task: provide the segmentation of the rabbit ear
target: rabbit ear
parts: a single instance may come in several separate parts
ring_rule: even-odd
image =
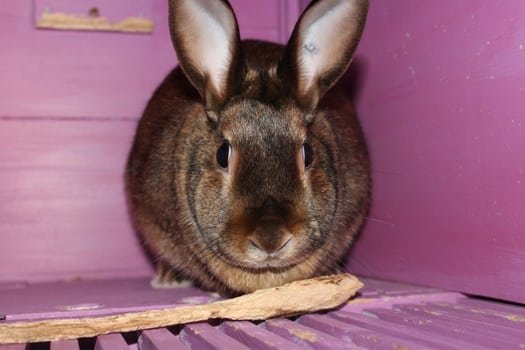
[[[340,77],[346,70],[361,36],[366,19],[368,8],[368,0],[313,0],[304,12],[295,27],[278,68],[278,75],[293,92],[299,104],[304,108],[310,110],[314,109],[324,94]]]
[[[169,0],[170,12],[170,33],[181,66],[186,75],[205,100],[206,108],[217,111],[223,105],[227,98],[231,96],[239,86],[244,69],[241,51],[238,24],[232,9],[227,0]]]

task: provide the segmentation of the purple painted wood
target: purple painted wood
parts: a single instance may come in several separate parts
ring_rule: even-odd
[[[45,281],[62,279],[142,276],[151,274],[152,270],[131,227],[126,208],[122,182],[123,169],[135,127],[135,123],[153,90],[176,63],[167,28],[167,2],[160,0],[149,1],[137,0],[129,5],[127,1],[99,2],[74,2],[61,0],[37,1],[35,11],[41,11],[45,7],[75,10],[75,6],[101,5],[104,12],[112,16],[133,14],[144,6],[149,8],[156,25],[154,35],[144,35],[36,30],[31,23],[33,1],[29,0],[5,0],[0,8],[0,41],[3,49],[0,61],[0,150],[0,240],[5,243],[0,246],[0,281]],[[243,37],[255,37],[274,40],[286,37],[289,29],[297,16],[298,4],[295,0],[248,1],[234,0],[232,4],[237,12]]]
[[[394,308],[401,311],[420,316],[427,315],[439,320],[443,320],[450,325],[461,323],[476,331],[486,329],[490,332],[496,332],[499,336],[504,335],[511,338],[516,342],[521,341],[525,342],[525,324],[513,323],[508,324],[505,320],[489,317],[471,312],[470,310],[461,311],[457,310],[452,307],[436,307],[431,304],[415,305],[405,304],[407,305],[395,305]]]
[[[248,350],[251,349],[240,342],[226,335],[214,327],[206,323],[196,323],[187,325],[184,327],[179,336],[183,342],[193,349],[229,349]]]
[[[177,62],[168,33],[167,2],[163,0],[144,1],[138,0],[128,9],[128,1],[113,1],[102,9],[112,16],[140,11],[141,6],[147,7],[152,13],[155,29],[152,35],[123,34],[110,32],[71,32],[44,30],[36,30],[32,24],[32,0],[4,0],[0,9],[0,41],[2,48],[0,59],[0,117],[39,117],[104,118],[123,117],[137,119],[154,89]],[[278,40],[287,36],[291,23],[297,16],[298,7],[288,3],[298,4],[296,0],[270,0],[262,2],[255,0],[233,0],[232,5],[237,11],[242,36],[272,40]],[[71,1],[53,0],[48,3],[70,7]],[[103,1],[80,1],[86,8]],[[38,1],[36,11],[37,13],[45,2]],[[279,13],[280,8],[287,8],[287,13]]]
[[[370,279],[366,279],[364,287],[359,291],[359,294],[364,297],[376,297],[399,296],[410,296],[424,294],[430,294],[441,293],[443,292],[434,288],[430,288],[419,286],[410,285],[389,281],[378,280]]]
[[[445,312],[451,315],[460,315],[463,317],[485,322],[492,324],[497,324],[504,325],[505,327],[514,329],[525,332],[525,318],[522,314],[524,308],[516,308],[512,311],[510,310],[506,312],[496,311],[489,306],[475,307],[458,304],[438,303],[428,305],[429,308],[435,308],[437,312]]]
[[[123,182],[124,166],[135,128],[134,122],[124,120],[106,121],[68,120],[45,121],[37,120],[0,120],[0,242],[0,264],[1,268],[0,281],[40,281],[65,279],[140,276],[151,275],[151,268],[131,226],[126,207]]]
[[[294,28],[296,22],[303,8],[301,4],[301,0],[292,1],[286,0],[280,0],[279,3],[280,4],[278,13],[279,19],[279,42],[283,43],[287,42]]]
[[[80,350],[79,344],[77,340],[66,340],[62,341],[58,341],[52,342],[50,344],[50,350]]]
[[[0,350],[26,350],[27,348],[26,344],[17,344],[1,345],[0,343]]]
[[[309,348],[321,350],[350,349],[359,349],[361,348],[350,342],[345,342],[340,339],[314,329],[286,319],[272,319],[264,322],[263,326],[268,330],[305,348]]]
[[[389,308],[400,303],[417,303],[440,302],[455,303],[459,300],[465,298],[462,294],[450,292],[435,292],[437,293],[412,294],[398,295],[390,296],[374,295],[370,297],[365,296],[350,302],[348,304],[344,305],[339,308],[340,311],[361,313],[364,310],[378,304],[385,308]],[[365,285],[369,279],[363,279]]]
[[[415,287],[365,280],[370,295],[355,299],[341,309],[323,314],[303,315],[294,321],[285,319],[272,319],[257,325],[246,321],[239,322],[225,321],[216,326],[204,323],[186,325],[177,336],[164,328],[143,331],[136,343],[131,343],[130,337],[115,335],[98,337],[97,349],[114,349],[113,341],[128,349],[222,349],[229,348],[272,349],[320,348],[324,349],[351,348],[384,349],[523,349],[525,345],[525,327],[520,315],[524,307],[474,299],[467,301],[462,296],[451,297],[451,293],[420,291]],[[42,284],[11,284],[11,290],[20,294],[18,298],[6,292],[8,284],[3,284],[4,289],[0,289],[0,311],[10,304],[28,310],[33,304],[33,315],[26,315],[26,319],[91,315],[131,311],[135,309],[162,308],[174,305],[209,302],[210,296],[196,289],[186,288],[159,291],[149,288],[147,279],[97,282],[76,281],[68,283]],[[56,309],[56,301],[60,299],[64,303],[93,301],[88,296],[95,296],[98,301],[105,304],[98,310],[90,310],[89,304],[76,304],[68,313],[61,309],[57,313],[49,312],[49,306]],[[18,315],[9,313],[7,322],[13,322]],[[67,348],[65,343],[52,343],[52,349],[61,345]],[[416,290],[415,294],[405,294],[402,290]],[[36,303],[39,299],[48,300],[50,304]],[[83,343],[82,348],[92,349],[89,344]],[[371,286],[375,286],[379,289],[374,294]],[[396,295],[387,294],[395,291]],[[26,289],[34,292],[28,294]]]
[[[389,322],[370,315],[366,316],[354,313],[340,312],[333,312],[328,315],[342,321],[380,333],[389,336],[398,337],[415,341],[423,341],[432,345],[433,347],[449,349],[469,349],[473,350],[478,349],[486,349],[486,348],[474,345],[457,338],[451,337],[445,332],[432,332],[419,328],[414,328],[395,322]]]
[[[237,339],[251,349],[273,349],[277,350],[281,349],[292,350],[300,350],[304,348],[292,342],[278,336],[259,326],[247,321],[240,321],[236,322],[225,322],[221,324],[220,329],[226,334],[233,338]]]
[[[187,348],[182,342],[179,338],[174,335],[168,330],[164,328],[149,330],[142,332],[138,340],[138,350],[163,350],[167,349],[174,350],[183,350]]]
[[[5,314],[8,321],[31,320],[42,318],[55,318],[87,316],[95,316],[152,309],[160,309],[182,305],[202,304],[218,299],[199,289],[189,287],[170,289],[154,289],[150,287],[149,278],[134,278],[132,279],[121,279],[61,282],[32,284],[0,284],[0,313]]]
[[[97,338],[96,344],[94,350],[129,350],[128,345],[122,335],[118,334],[109,334],[107,335],[102,335]]]
[[[525,245],[523,203],[525,196],[525,113],[525,17],[525,2],[457,0],[433,1],[407,0],[401,1],[371,0],[368,22],[352,68],[356,82],[357,109],[369,142],[373,165],[374,199],[366,228],[355,246],[347,265],[350,271],[379,278],[428,285],[525,303]]]
[[[430,343],[425,343],[425,341],[416,341],[393,337],[376,332],[334,319],[327,316],[315,315],[306,315],[300,317],[298,320],[299,323],[309,327],[331,335],[335,337],[357,345],[367,349],[387,350],[404,349],[438,349]]]
[[[507,349],[515,348],[519,348],[518,340],[509,337],[509,334],[502,334],[487,327],[473,326],[467,323],[461,321],[452,323],[446,320],[435,317],[430,317],[428,314],[420,312],[416,313],[407,313],[397,310],[375,309],[370,309],[366,311],[384,320],[393,323],[406,325],[410,327],[436,334],[444,334],[453,339],[458,338],[470,344],[488,348],[493,349],[500,347]]]
[[[515,305],[498,302],[488,301],[472,298],[464,298],[456,307],[470,306],[473,311],[478,311],[483,310],[486,312],[492,309],[492,313],[496,315],[499,314],[520,315],[522,319],[525,319],[525,308],[520,308]]]

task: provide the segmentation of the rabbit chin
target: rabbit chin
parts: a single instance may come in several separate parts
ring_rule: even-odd
[[[219,258],[210,264],[209,268],[214,275],[225,285],[231,290],[246,293],[252,292],[259,289],[275,287],[293,281],[312,277],[320,273],[320,269],[326,274],[326,267],[322,267],[322,258],[321,254],[315,252],[307,258],[298,263],[278,268],[272,268],[262,264],[260,268],[246,268],[232,265]],[[289,261],[283,264],[289,264]]]

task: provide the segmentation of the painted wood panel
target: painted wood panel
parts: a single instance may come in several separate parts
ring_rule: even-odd
[[[131,227],[126,210],[123,180],[125,162],[135,128],[134,121],[76,121],[0,120],[0,241],[0,281],[31,281],[113,276],[149,275],[151,270]]]
[[[368,138],[372,157],[374,184],[372,209],[366,228],[355,246],[347,267],[355,273],[433,286],[521,302],[525,302],[525,218],[524,214],[525,192],[525,19],[525,1],[427,1],[411,0],[399,1],[377,0],[371,2],[369,20],[352,70],[356,84],[357,107]]]
[[[34,29],[32,13],[46,7],[75,10],[73,2],[57,0],[44,1],[20,0],[5,0],[0,7],[0,135],[0,242],[0,281],[25,280],[29,281],[151,274],[151,269],[131,227],[125,205],[122,174],[136,123],[153,90],[177,62],[169,37],[166,0],[137,1],[140,6],[150,6],[155,29],[152,35],[99,32],[70,32]],[[287,36],[298,12],[298,2],[289,0],[254,1],[234,0],[233,5],[238,15],[243,37],[279,40]],[[105,4],[101,10],[112,18],[118,14],[136,12],[137,8],[130,8],[121,13],[122,1],[102,2],[96,0],[93,4]]]
[[[176,57],[169,38],[167,14],[167,2],[163,0],[154,0],[150,3],[155,29],[153,35],[115,33],[111,32],[75,32],[51,30],[36,30],[33,25],[32,10],[32,0],[3,0],[0,9],[0,43],[2,50],[0,57],[0,117],[89,117],[104,118],[119,117],[138,118],[153,90],[163,78],[176,64]],[[238,15],[242,37],[280,41],[287,37],[293,20],[297,17],[298,3],[294,0],[269,0],[264,2],[255,0],[233,0],[232,4]],[[105,7],[104,11],[112,14],[121,7],[122,1],[113,1],[114,5]],[[49,2],[63,5],[64,1],[54,0]],[[38,1],[40,7],[45,2]]]
[[[129,350],[128,345],[125,340],[121,334],[109,334],[107,335],[102,335],[98,337],[95,346],[95,350]]]

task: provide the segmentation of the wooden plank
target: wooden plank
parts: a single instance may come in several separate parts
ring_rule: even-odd
[[[184,327],[180,334],[180,338],[192,349],[207,349],[211,350],[230,349],[249,350],[250,348],[223,333],[210,325],[206,323],[198,323],[194,324],[190,324]]]
[[[314,329],[294,322],[286,319],[272,319],[264,322],[263,326],[268,330],[282,337],[305,347],[310,347],[314,349],[323,350],[350,349],[359,349],[361,348],[351,343],[342,341],[342,340]]]
[[[368,20],[351,72],[355,80],[353,91],[374,164],[374,199],[365,230],[356,243],[347,267],[351,271],[372,277],[430,286],[524,303],[525,265],[525,216],[522,211],[525,194],[525,115],[525,43],[524,39],[525,17],[525,2],[481,2],[476,0],[406,1],[371,0]]]
[[[112,334],[104,335],[97,337],[96,345],[94,350],[129,350],[128,345],[125,340],[121,334],[116,333]]]
[[[89,30],[112,31],[135,33],[151,33],[153,29],[152,5],[151,1],[145,0],[114,0],[110,1],[98,0],[91,0],[88,2],[80,0],[35,0],[33,10],[35,27],[42,29],[77,30]]]
[[[416,329],[397,322],[390,322],[371,316],[365,316],[356,313],[342,312],[333,312],[327,315],[347,323],[374,331],[388,336],[399,337],[406,339],[417,341],[423,341],[432,345],[430,346],[440,349],[453,349],[460,350],[464,349],[479,350],[487,348],[481,346],[475,345],[452,336],[446,332],[432,332],[421,329]]]
[[[506,316],[517,315],[522,316],[522,319],[525,319],[525,308],[521,308],[516,305],[501,302],[497,302],[485,300],[481,300],[476,298],[466,298],[465,300],[461,300],[455,307],[460,307],[465,309],[469,308],[474,311],[482,310],[486,313],[491,313],[495,315],[501,314]]]
[[[131,226],[126,207],[123,179],[125,163],[135,128],[134,121],[86,121],[64,120],[45,121],[31,120],[0,120],[0,238],[3,243],[0,247],[1,281],[39,281],[96,277],[151,275],[151,268]]]
[[[468,327],[475,333],[484,330],[483,333],[487,335],[494,334],[495,339],[502,336],[506,339],[510,339],[514,342],[523,342],[525,345],[525,325],[517,323],[507,322],[501,318],[488,318],[484,315],[466,310],[457,310],[452,307],[448,308],[437,307],[430,305],[396,305],[395,309],[403,311],[421,317],[425,315],[430,316],[434,319],[441,320],[450,325],[460,324]]]
[[[163,350],[167,349],[174,350],[183,350],[187,348],[182,342],[179,338],[174,335],[168,330],[165,328],[160,328],[156,329],[148,330],[142,332],[138,340],[138,350]]]
[[[155,289],[150,287],[150,277],[134,278],[123,278],[65,281],[30,284],[26,283],[12,284],[0,284],[0,308],[10,322],[93,316],[97,316],[172,307],[183,305],[205,304],[217,299],[200,289],[189,287],[170,289]]]
[[[28,344],[12,344],[4,345],[0,344],[0,350],[25,350],[28,348]]]
[[[283,338],[259,326],[247,321],[238,321],[234,322],[225,322],[221,324],[220,328],[223,332],[231,337],[236,339],[252,349],[273,349],[277,350],[281,349],[294,350],[299,350],[303,348],[294,343]]]
[[[64,340],[62,341],[55,341],[50,343],[50,350],[80,350],[79,344],[77,340]]]
[[[367,349],[383,350],[402,349],[439,349],[430,343],[423,341],[415,341],[410,339],[406,339],[402,337],[395,337],[376,332],[334,319],[326,316],[318,315],[305,315],[300,317],[297,321],[301,324],[328,334],[340,339],[347,339],[353,343]]]
[[[480,322],[484,322],[488,324],[495,324],[519,331],[523,331],[525,327],[525,317],[523,314],[523,309],[518,307],[504,311],[504,312],[495,310],[499,305],[492,306],[490,305],[479,305],[475,306],[458,304],[451,305],[447,303],[433,303],[429,305],[426,305],[424,309],[434,310],[434,312],[450,315],[456,317],[462,316],[460,317]]]
[[[485,347],[491,349],[500,347],[507,348],[519,348],[518,343],[507,334],[503,335],[497,331],[492,331],[487,327],[476,326],[463,322],[459,321],[452,323],[447,320],[440,319],[426,313],[419,312],[417,313],[405,313],[400,311],[396,311],[383,309],[369,309],[366,311],[382,319],[395,324],[402,324],[413,328],[415,332],[422,330],[437,334],[445,334],[452,339],[460,339],[465,342],[467,342],[473,346]]]
[[[0,40],[2,47],[0,58],[0,117],[32,117],[107,118],[122,117],[138,119],[152,92],[176,64],[176,57],[169,37],[167,0],[141,1],[152,11],[151,16],[156,25],[152,35],[124,35],[117,33],[70,32],[35,29],[32,24],[32,0],[3,0],[0,10]],[[279,0],[260,1],[256,0],[236,0],[231,3],[237,12],[242,36],[270,40],[277,40],[288,35],[281,34],[278,20]],[[101,10],[115,16],[124,11],[121,4],[129,1],[114,1],[105,5],[106,1],[96,0],[95,3],[101,3]],[[51,1],[38,1],[37,6],[56,3],[69,7],[72,1],[55,0]],[[298,0],[284,0],[291,3]],[[81,4],[86,1],[74,1]],[[140,10],[132,6],[131,10]]]

